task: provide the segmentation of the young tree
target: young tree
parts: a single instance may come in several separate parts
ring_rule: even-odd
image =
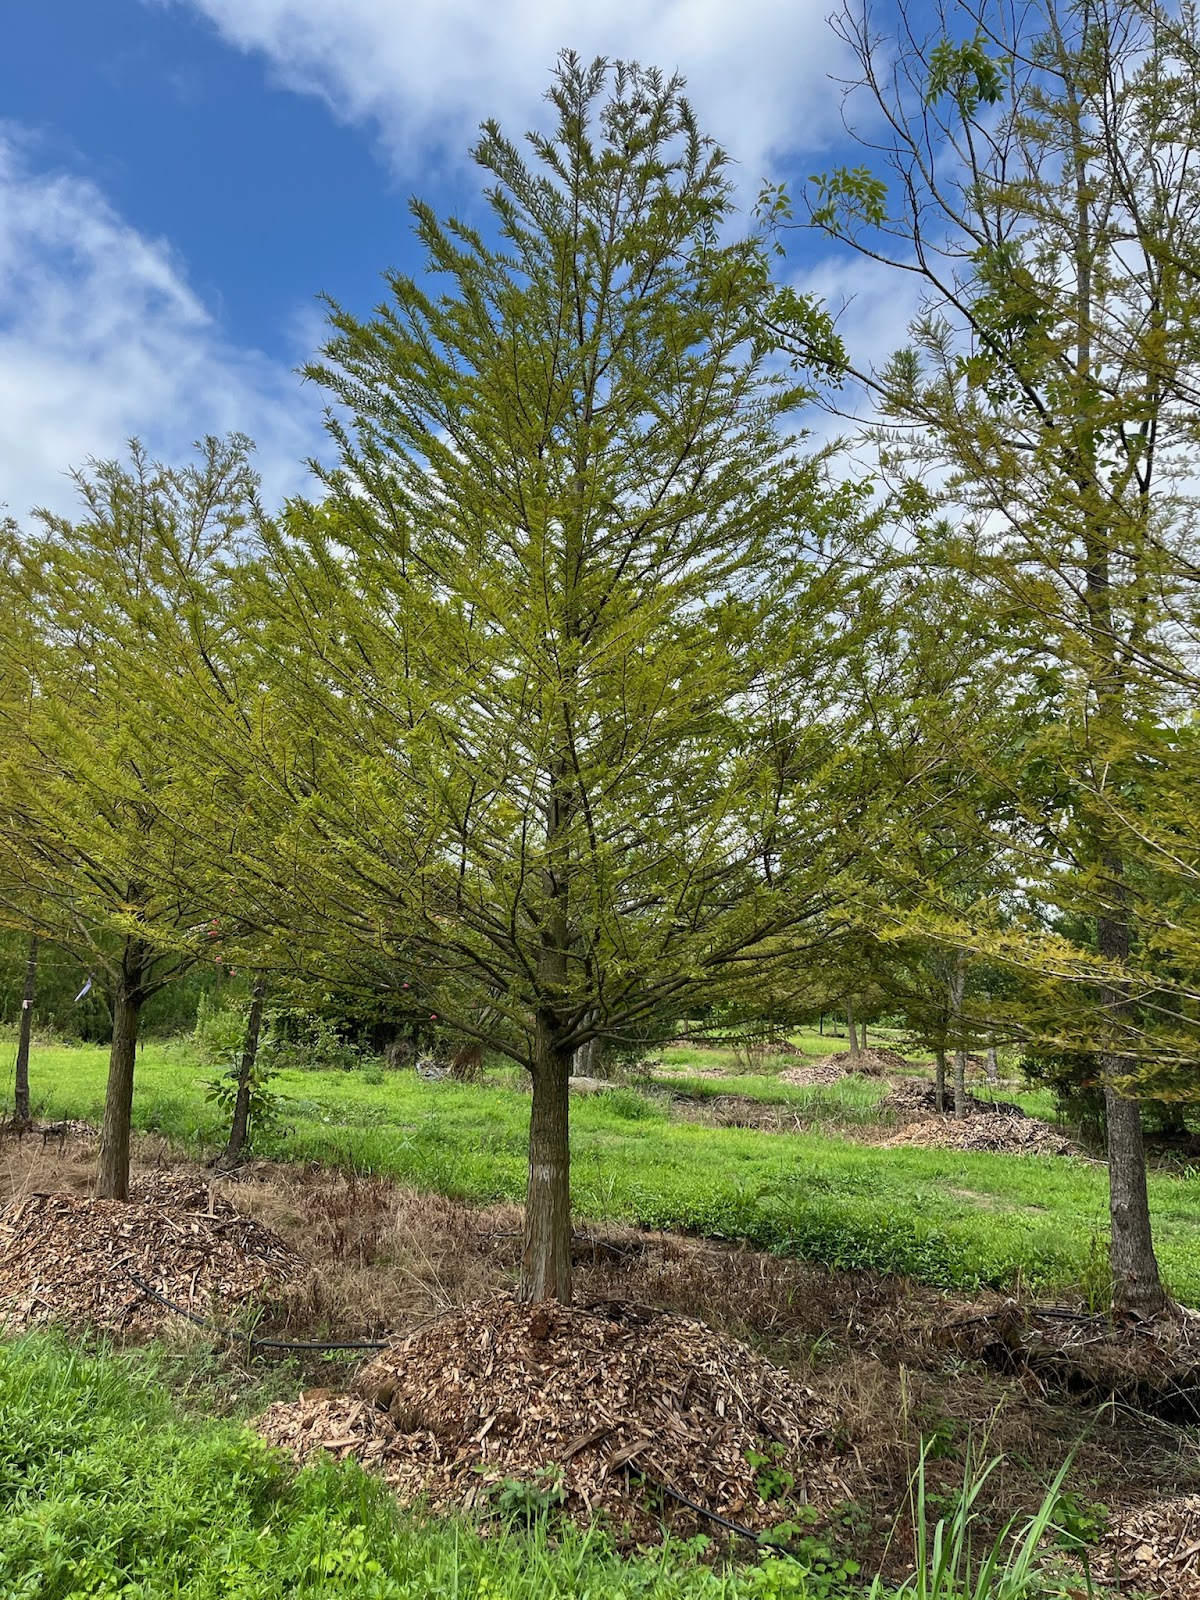
[[[844,736],[849,713],[838,686],[847,636],[831,623],[850,577],[840,550],[856,529],[858,494],[835,484],[780,431],[802,392],[772,373],[761,328],[771,285],[761,242],[735,238],[726,156],[700,134],[680,82],[628,64],[584,63],[564,55],[552,85],[553,131],[528,136],[528,156],[488,123],[473,154],[488,176],[491,235],[413,204],[428,276],[389,275],[389,300],[365,323],[335,307],[325,361],[309,374],[329,391],[340,466],[324,473],[326,501],[294,505],[276,534],[250,610],[264,615],[262,682],[275,678],[240,853],[285,869],[299,948],[307,941],[348,964],[387,961],[444,1025],[523,1064],[533,1079],[522,1294],[570,1299],[568,1080],[576,1051],[598,1036],[619,1042],[668,1009],[748,986],[758,965],[790,951],[839,895],[872,814]],[[806,305],[791,302],[793,317],[823,327]],[[228,783],[245,784],[228,755]]]
[[[39,943],[38,936],[32,935],[29,940],[22,993],[21,1009],[18,1030],[18,1042],[14,1075],[14,1119],[18,1124],[27,1126],[31,1121],[29,1066],[32,1032],[33,1008],[36,985]]]
[[[129,467],[110,461],[77,476],[84,514],[75,522],[42,512],[37,537],[10,540],[1,566],[3,611],[24,624],[0,635],[0,681],[23,683],[24,693],[0,695],[0,916],[10,925],[70,949],[104,978],[110,990],[113,1030],[97,1185],[101,1197],[127,1197],[133,1081],[140,1016],[146,1001],[212,947],[199,858],[186,833],[167,821],[184,753],[150,709],[163,678],[185,680],[218,671],[211,629],[223,566],[235,553],[253,507],[255,484],[247,464],[245,440],[206,441],[197,463],[176,470],[151,463],[135,445]]]
[[[1178,716],[1191,643],[1178,624],[1194,611],[1195,513],[1186,482],[1195,445],[1193,408],[1178,401],[1199,391],[1192,286],[1182,265],[1200,251],[1200,188],[1194,177],[1197,110],[1180,40],[1197,38],[1196,15],[1143,0],[1043,0],[1017,12],[986,0],[936,7],[929,37],[903,12],[896,40],[879,40],[866,12],[843,11],[837,24],[862,69],[859,85],[885,132],[869,139],[874,167],[829,173],[814,191],[809,219],[834,237],[922,282],[927,298],[907,348],[883,368],[859,373],[897,425],[886,443],[911,495],[953,502],[962,520],[958,561],[1040,649],[1046,671],[1057,674],[1060,715],[1029,748],[1012,788],[1049,787],[1052,830],[1029,827],[1025,873],[1037,872],[1043,897],[1091,916],[1096,956],[1075,968],[1095,992],[1093,1027],[1106,1084],[1115,1303],[1120,1311],[1153,1316],[1166,1306],[1151,1237],[1138,1106],[1124,1089],[1147,1049],[1135,959],[1157,909],[1137,896],[1144,827],[1131,800],[1152,781],[1167,748],[1160,731]]]

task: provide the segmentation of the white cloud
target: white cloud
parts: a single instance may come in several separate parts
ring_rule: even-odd
[[[838,91],[827,77],[839,60],[839,46],[825,20],[826,0],[575,0],[569,5],[541,0],[297,0],[176,0],[204,13],[232,46],[263,53],[284,86],[322,97],[340,119],[376,125],[392,163],[407,177],[434,151],[443,159],[459,160],[483,117],[498,116],[513,134],[541,118],[539,106],[559,49],[626,58],[685,73],[701,125],[719,139],[742,165],[747,189],[754,193],[775,152],[824,147],[834,124]]]
[[[93,183],[68,175],[32,171],[15,131],[0,129],[0,502],[20,518],[36,503],[67,511],[74,505],[74,491],[64,474],[90,457],[120,454],[128,437],[138,435],[154,453],[178,458],[203,433],[240,429],[256,439],[267,492],[272,498],[301,485],[301,460],[320,443],[316,401],[287,368],[260,353],[229,346],[166,244],[145,237],[118,215]]]

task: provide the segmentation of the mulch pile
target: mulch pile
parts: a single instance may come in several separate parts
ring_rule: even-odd
[[[747,1096],[725,1095],[695,1097],[677,1094],[672,1096],[671,1109],[673,1114],[687,1120],[715,1126],[754,1129],[771,1132],[794,1132],[803,1130],[804,1124],[793,1107],[759,1100]]]
[[[982,1100],[967,1094],[963,1120],[953,1118],[953,1090],[947,1089],[945,1114],[937,1111],[935,1085],[921,1080],[911,1080],[894,1087],[881,1104],[882,1111],[911,1119],[889,1137],[880,1141],[881,1148],[914,1145],[982,1153],[1068,1155],[1076,1153],[1075,1146],[1056,1126],[1030,1115],[1013,1102]]]
[[[560,1468],[567,1512],[590,1518],[602,1510],[635,1537],[654,1538],[666,1510],[675,1528],[713,1533],[713,1525],[663,1492],[666,1488],[751,1529],[764,1529],[787,1513],[760,1498],[748,1453],[769,1456],[772,1471],[793,1474],[791,1496],[820,1506],[848,1495],[829,1446],[830,1419],[813,1392],[736,1341],[688,1319],[614,1301],[591,1307],[525,1306],[505,1296],[473,1304],[415,1332],[370,1362],[360,1373],[354,1395],[332,1396],[320,1391],[269,1408],[256,1424],[263,1436],[302,1458],[323,1448],[339,1459],[353,1457],[379,1473],[405,1501],[424,1495],[436,1509],[469,1507],[486,1516],[499,1487],[516,1480],[535,1487]]]
[[[135,1276],[167,1298],[199,1314],[225,1318],[233,1307],[274,1293],[296,1274],[302,1262],[270,1229],[237,1214],[226,1199],[194,1175],[156,1174],[135,1186],[129,1202],[92,1199],[64,1193],[31,1193],[15,1199],[0,1215],[0,1325],[10,1329],[48,1322],[144,1335],[183,1320],[149,1296],[132,1280]]]
[[[819,1058],[800,1066],[785,1069],[778,1075],[780,1081],[803,1086],[828,1085],[854,1076],[881,1077],[886,1073],[906,1065],[902,1058],[887,1050],[862,1050],[856,1063],[852,1063],[848,1052],[842,1052]]]

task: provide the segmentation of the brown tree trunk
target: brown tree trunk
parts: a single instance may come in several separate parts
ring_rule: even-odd
[[[114,991],[114,1024],[101,1135],[96,1193],[99,1198],[124,1200],[128,1199],[131,1119],[136,1054],[141,1012],[145,997],[142,986],[149,953],[140,941],[128,940]]]
[[[966,1050],[960,1044],[955,1053],[954,1088],[954,1116],[956,1120],[964,1120],[966,1116]]]
[[[1133,1063],[1115,1051],[1102,1051],[1098,1053],[1104,1079],[1109,1177],[1111,1240],[1110,1248],[1114,1313],[1152,1318],[1169,1308],[1153,1244],[1144,1147],[1138,1102],[1120,1093],[1114,1081],[1132,1071]],[[1097,942],[1100,955],[1111,961],[1125,963],[1129,954],[1129,928],[1125,918],[1100,916],[1097,920]],[[1115,1022],[1130,1013],[1129,1003],[1116,987],[1106,986],[1101,995]],[[1119,883],[1121,865],[1110,860],[1108,867]]]
[[[569,1120],[569,1081],[572,1053],[557,1044],[555,1020],[549,1012],[540,1009],[536,1015],[529,1144],[529,1162],[519,1298],[533,1302],[551,1299],[569,1304],[572,1294]]]
[[[940,1113],[944,1113],[946,1106],[946,1074],[947,1066],[946,1051],[943,1045],[936,1048],[935,1089],[935,1108]]]
[[[14,1104],[14,1120],[19,1125],[27,1127],[31,1121],[31,1110],[29,1076],[29,1063],[39,941],[35,935],[30,941],[25,972],[15,1071]]]
[[[853,1000],[847,1002],[846,1008],[849,1046],[849,1058],[852,1063],[857,1063],[859,1056],[859,1046],[855,1022]]]
[[[598,1036],[577,1048],[573,1055],[572,1074],[581,1076],[601,1077],[603,1073],[603,1041]]]
[[[956,1120],[964,1120],[966,1113],[966,1056],[962,1012],[965,989],[967,955],[965,950],[961,949],[957,952],[954,970],[950,985],[950,1012],[955,1035],[954,1101],[954,1116]]]
[[[449,1073],[451,1078],[458,1082],[467,1083],[478,1081],[482,1073],[483,1045],[476,1043],[469,1043],[461,1046],[452,1053],[449,1063]]]
[[[237,1163],[246,1144],[248,1134],[252,1085],[258,1050],[267,985],[265,979],[259,979],[253,986],[242,1055],[239,1066],[238,1083],[229,1138],[218,1165],[231,1166]]]

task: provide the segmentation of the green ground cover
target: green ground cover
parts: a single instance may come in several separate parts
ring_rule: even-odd
[[[574,1198],[578,1212],[596,1221],[621,1220],[733,1239],[840,1267],[902,1272],[940,1287],[1024,1285],[1042,1293],[1076,1284],[1102,1294],[1102,1241],[1107,1223],[1106,1174],[1098,1165],[1071,1158],[998,1156],[909,1147],[884,1150],[817,1133],[783,1135],[668,1120],[664,1103],[627,1089],[577,1100],[573,1106]],[[421,1082],[413,1073],[290,1072],[274,1080],[286,1100],[283,1122],[259,1142],[260,1153],[282,1159],[316,1160],[389,1177],[467,1201],[520,1200],[525,1182],[528,1097],[511,1088]],[[200,1151],[222,1134],[214,1110],[204,1099],[205,1070],[185,1047],[148,1045],[140,1054],[133,1116],[139,1129],[162,1132]],[[1173,1290],[1186,1303],[1200,1306],[1200,1183],[1193,1176],[1157,1173],[1149,1181],[1162,1268]],[[33,1097],[47,1115],[99,1118],[107,1054],[96,1048],[41,1048],[32,1058]]]

